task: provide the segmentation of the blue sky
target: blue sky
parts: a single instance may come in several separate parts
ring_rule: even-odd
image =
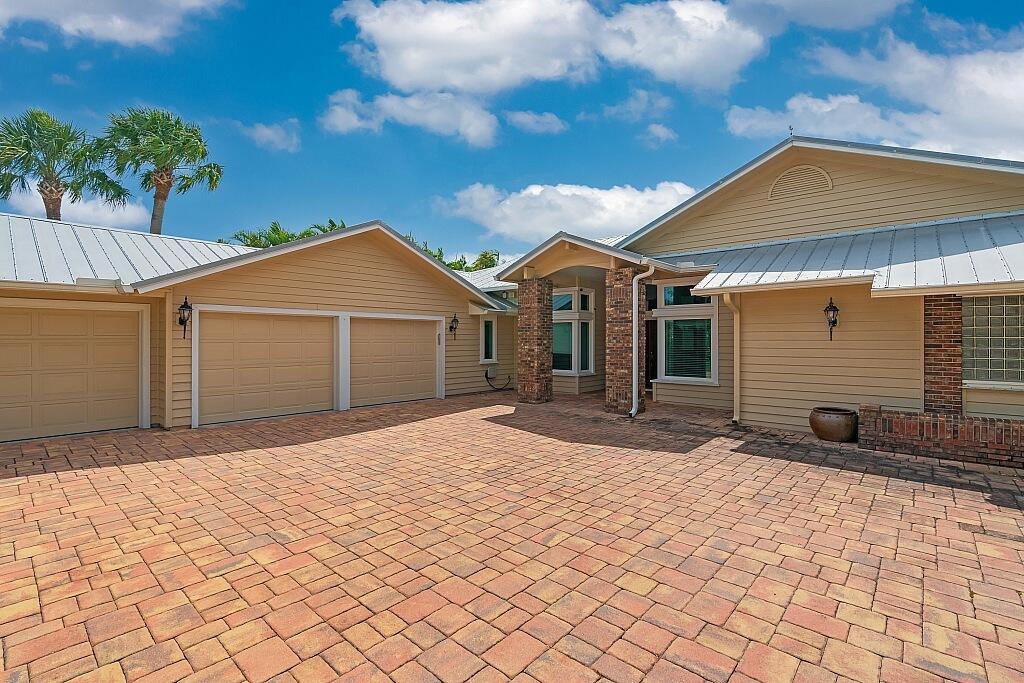
[[[597,238],[631,231],[783,138],[790,124],[799,133],[1024,159],[1024,35],[1014,3],[890,0],[674,0],[646,3],[570,0],[473,0],[461,3],[418,0],[277,3],[252,0],[162,0],[158,5],[127,0],[0,1],[0,116],[39,106],[99,133],[109,112],[133,105],[163,106],[203,126],[214,159],[226,167],[221,189],[170,198],[164,232],[213,240],[276,220],[297,228],[332,217],[352,223],[377,218],[451,253],[497,248],[505,255],[520,253],[560,228]],[[150,200],[129,181],[136,195],[128,209],[115,212],[94,202],[65,207],[65,218],[146,230]],[[35,197],[14,197],[5,210],[42,214]]]

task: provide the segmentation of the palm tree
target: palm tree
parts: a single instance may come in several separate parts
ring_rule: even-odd
[[[246,246],[257,248],[265,248],[324,233],[344,229],[347,225],[342,221],[336,221],[330,217],[326,224],[314,224],[298,232],[294,232],[285,228],[277,221],[272,221],[267,228],[259,228],[252,230],[239,230],[231,238]]]
[[[41,109],[29,109],[19,116],[0,120],[0,199],[8,200],[15,191],[30,191],[33,180],[43,201],[47,218],[60,221],[63,198],[67,196],[73,201],[81,201],[84,192],[89,192],[115,206],[124,204],[130,193],[102,170],[103,153],[99,144],[89,138],[86,132],[70,123],[59,120]]]
[[[208,148],[200,128],[165,110],[149,108],[129,108],[125,112],[111,115],[103,144],[117,173],[121,175],[130,170],[134,174],[141,174],[141,187],[154,193],[150,232],[154,234],[161,234],[166,203],[172,188],[180,195],[204,183],[210,191],[216,189],[223,175],[223,166],[208,161]]]

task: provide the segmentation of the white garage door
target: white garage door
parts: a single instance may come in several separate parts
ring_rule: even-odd
[[[375,319],[371,318],[352,318],[351,323],[351,403],[352,407],[431,398],[437,397],[437,323],[432,321]]]
[[[199,423],[204,424],[330,410],[334,408],[334,318],[201,312],[199,330]]]
[[[11,308],[0,306],[0,441],[59,435],[139,426],[139,387],[140,383],[139,314],[133,311]]]

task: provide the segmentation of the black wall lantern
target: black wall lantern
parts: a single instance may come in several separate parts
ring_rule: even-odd
[[[834,303],[831,297],[829,303],[824,309],[824,311],[829,331],[830,342],[833,337],[833,330],[838,324],[839,308]]]
[[[452,319],[449,326],[449,332],[453,335],[453,339],[457,337],[456,333],[460,323],[457,314],[453,314]]]
[[[193,308],[188,301],[187,296],[186,296],[184,301],[178,308],[178,324],[183,327],[183,338],[186,338],[187,326],[192,316]]]

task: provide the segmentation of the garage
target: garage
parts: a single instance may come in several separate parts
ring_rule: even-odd
[[[203,312],[198,352],[199,424],[205,424],[330,410],[334,408],[335,347],[334,340],[335,318],[297,315],[268,315],[215,312]]]
[[[436,321],[420,320],[372,318],[352,318],[350,330],[351,407],[433,398],[438,397],[438,325]]]
[[[127,306],[107,309],[95,307],[86,302],[51,302],[47,305],[40,301],[17,300],[0,309],[0,441],[79,433],[140,426],[144,412],[140,398],[142,359],[140,332],[142,316],[139,307]]]

